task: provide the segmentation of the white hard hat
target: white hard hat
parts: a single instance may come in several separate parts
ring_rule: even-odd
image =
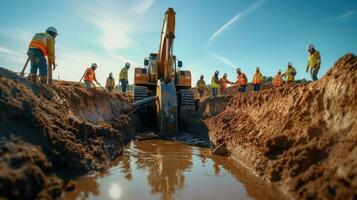
[[[278,73],[282,73],[281,69],[280,71],[279,69]]]
[[[96,63],[92,63],[91,67],[95,68],[96,69],[97,68],[97,64]]]
[[[287,65],[289,66],[292,66],[292,63],[290,62],[289,61]]]
[[[52,27],[47,28],[46,31],[48,34],[50,32],[56,34],[54,35],[58,35],[58,32],[56,28],[51,26]]]
[[[260,71],[260,68],[258,67],[255,69]]]
[[[308,50],[315,49],[315,48],[314,44],[310,43],[312,44],[307,45],[306,49]]]
[[[111,73],[110,71],[109,76],[112,77],[113,75],[112,71]]]
[[[227,77],[227,73],[223,73],[225,74],[222,76]]]
[[[130,68],[130,63],[126,63],[125,66],[125,67]]]
[[[217,69],[215,72],[216,75],[219,75],[219,71]]]
[[[240,70],[239,66],[236,70],[237,74],[239,72],[241,72],[241,68]]]

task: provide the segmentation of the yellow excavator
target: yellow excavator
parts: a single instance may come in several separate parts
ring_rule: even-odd
[[[176,133],[180,126],[184,126],[185,123],[190,120],[190,115],[195,114],[195,102],[193,92],[190,90],[191,86],[191,72],[189,71],[181,70],[182,66],[182,62],[173,54],[173,50],[175,35],[175,16],[176,14],[173,8],[168,8],[164,16],[159,49],[158,53],[150,53],[149,57],[144,59],[144,68],[135,68],[134,77],[134,102],[144,102],[146,98],[149,101],[154,99],[156,103],[149,105],[145,104],[140,106],[138,112],[144,121],[156,121],[157,127],[161,133]]]

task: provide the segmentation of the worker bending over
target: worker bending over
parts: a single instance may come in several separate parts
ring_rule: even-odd
[[[215,71],[215,72],[211,80],[211,86],[212,92],[212,96],[217,96],[219,87],[220,87],[220,82],[218,77],[219,73],[219,71]]]
[[[106,80],[106,86],[105,86],[107,91],[110,93],[112,93],[112,92],[114,89],[115,85],[115,81],[113,77],[113,72],[112,74],[110,71],[109,76]]]
[[[226,91],[228,84],[233,84],[233,82],[232,82],[227,79],[227,73],[224,73],[223,77],[220,79],[220,85],[221,95],[226,96],[227,96],[227,91]]]
[[[30,74],[29,79],[33,82],[37,82],[37,71],[39,70],[40,81],[42,85],[47,83],[47,79],[48,67],[53,67],[53,71],[56,65],[55,62],[55,39],[58,34],[57,30],[53,27],[47,28],[45,33],[36,33],[29,44],[29,48],[27,54],[31,62]],[[49,66],[47,65],[45,57],[47,57]]]
[[[281,70],[279,70],[277,74],[275,76],[273,80],[273,84],[274,88],[278,88],[282,86],[283,85],[282,74]]]
[[[121,70],[119,76],[119,80],[121,85],[122,93],[123,94],[125,95],[126,93],[127,87],[129,83],[128,82],[128,71],[130,67],[130,63],[126,63],[124,67]]]
[[[287,69],[285,73],[285,74],[282,75],[283,78],[285,75],[286,81],[286,82],[288,85],[293,84],[293,81],[294,83],[296,73],[297,73],[295,68],[293,67],[291,62],[290,61],[287,65]]]
[[[239,92],[246,92],[247,88],[247,84],[248,80],[245,74],[241,72],[241,69],[239,68],[236,69],[237,75],[237,80],[236,84],[237,83],[239,87]]]
[[[258,66],[256,69],[256,72],[253,77],[253,90],[255,91],[259,91],[261,87],[261,85],[263,82],[263,77],[260,71],[260,69]]]
[[[319,50],[318,52],[313,44],[309,44],[307,47],[308,53],[308,63],[306,68],[306,72],[308,72],[309,68],[311,68],[310,73],[312,80],[314,81],[318,80],[317,75],[319,71],[321,62],[321,60]]]
[[[202,75],[201,75],[199,80],[197,81],[196,86],[200,97],[202,97],[204,95],[205,91],[207,88],[206,84],[204,80],[204,76]]]
[[[85,73],[80,81],[83,79],[84,81],[84,87],[87,89],[91,89],[89,88],[95,87],[95,86],[94,82],[98,84],[99,85],[100,85],[97,80],[96,78],[95,71],[97,68],[97,64],[95,63],[93,63],[90,68],[87,68],[85,72]]]

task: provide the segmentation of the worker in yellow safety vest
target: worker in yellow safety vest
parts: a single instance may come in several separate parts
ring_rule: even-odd
[[[107,91],[110,93],[114,90],[115,82],[114,78],[113,77],[113,72],[112,74],[110,71],[109,76],[106,80],[106,86],[105,86]]]
[[[296,73],[297,73],[295,68],[293,67],[291,62],[290,61],[287,65],[287,67],[286,72],[281,76],[286,78],[286,82],[288,85],[293,84],[293,81],[294,83]]]
[[[236,69],[237,75],[237,80],[236,84],[237,83],[239,87],[239,92],[243,92],[242,93],[246,92],[247,88],[248,79],[247,78],[245,74],[241,72],[241,69],[239,68]]]
[[[130,67],[130,63],[126,63],[125,65],[126,66],[122,68],[119,75],[119,79],[121,86],[122,92],[125,96],[127,88],[129,84],[128,81],[128,71]]]
[[[320,67],[321,61],[320,52],[316,50],[315,46],[313,44],[309,44],[307,47],[308,53],[308,63],[306,68],[306,72],[308,72],[309,68],[311,68],[310,73],[312,80],[314,81],[318,80],[317,74],[318,74]]]
[[[200,97],[202,97],[204,95],[205,91],[207,88],[206,84],[204,80],[204,76],[202,75],[201,75],[199,80],[197,81],[196,86]]]
[[[29,48],[27,52],[28,57],[31,62],[30,74],[29,79],[34,82],[38,81],[37,80],[37,71],[39,71],[40,80],[41,84],[47,84],[47,79],[48,67],[53,67],[53,71],[56,67],[55,60],[55,39],[58,34],[57,29],[54,27],[47,28],[45,33],[36,33],[29,44]],[[47,65],[45,56],[47,57],[49,66]]]
[[[261,85],[263,82],[263,77],[259,67],[257,67],[256,70],[256,72],[253,77],[253,90],[255,91],[259,91],[261,87]]]
[[[216,70],[211,80],[211,86],[212,92],[212,96],[217,96],[219,87],[220,87],[220,82],[218,77],[219,73],[218,69],[217,72]]]
[[[274,78],[273,80],[273,84],[275,88],[281,87],[283,83],[282,77],[282,73],[280,69],[277,74]]]

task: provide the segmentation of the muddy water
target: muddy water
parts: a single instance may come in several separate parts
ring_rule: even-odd
[[[217,199],[283,199],[279,192],[272,187],[263,183],[255,176],[251,174],[245,169],[238,165],[229,157],[224,157],[211,154],[209,149],[196,147],[181,143],[172,141],[156,140],[147,140],[145,141],[133,142],[126,147],[122,156],[107,173],[103,174],[82,177],[78,181],[77,189],[73,192],[65,194],[64,199],[126,199],[139,200],[160,199],[164,200],[175,199],[195,200],[200,199],[210,200]]]

